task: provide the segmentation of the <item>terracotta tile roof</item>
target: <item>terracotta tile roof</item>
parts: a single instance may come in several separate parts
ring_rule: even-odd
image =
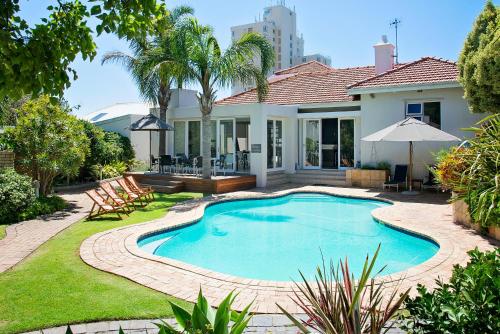
[[[353,101],[353,96],[348,94],[347,90],[351,88],[360,88],[386,86],[396,86],[423,83],[456,82],[458,71],[455,63],[448,61],[429,57],[425,57],[419,60],[410,63],[400,64],[394,69],[375,76],[375,67],[371,66],[337,69],[330,67],[314,61],[303,64],[278,72],[273,76],[269,78],[269,92],[263,103],[283,105],[342,102]],[[258,102],[255,88],[217,101],[217,105],[238,104],[249,104]],[[305,71],[307,69],[321,68],[321,70]]]
[[[371,77],[375,74],[373,66],[341,69],[331,69],[326,71],[306,72],[302,72],[285,75],[281,75],[269,84],[269,92],[263,103],[271,104],[286,105],[316,103],[341,102],[352,101],[353,97],[348,95],[346,88],[347,86],[364,79]],[[226,98],[215,102],[220,105],[229,104],[248,104],[257,102],[257,96],[255,88]]]
[[[456,63],[441,59],[430,57],[424,57],[416,61],[411,62],[394,69],[361,81],[351,85],[348,89],[364,88],[411,85],[417,84],[436,83],[457,82],[458,70]]]
[[[294,73],[309,72],[313,72],[329,70],[333,69],[333,68],[327,65],[321,63],[317,61],[316,62],[315,60],[304,63],[288,68],[280,70],[275,72],[275,75],[280,75]]]

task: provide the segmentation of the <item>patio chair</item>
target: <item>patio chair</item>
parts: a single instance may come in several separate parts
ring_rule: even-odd
[[[406,165],[396,165],[395,168],[394,177],[388,181],[383,184],[384,191],[386,187],[391,188],[391,187],[395,187],[397,192],[398,190],[399,192],[399,184],[403,184],[407,185],[407,178],[408,166]]]
[[[176,167],[178,173],[180,169],[181,174],[182,173],[184,173],[186,168],[187,165],[188,167],[189,161],[186,155],[184,154],[178,154],[177,156]]]
[[[127,195],[128,199],[134,201],[132,202],[139,201],[140,204],[142,208],[143,207],[147,204],[143,203],[143,198],[146,202],[147,201],[147,197],[143,194],[140,193],[136,191],[133,191],[129,185],[125,180],[125,179],[121,178],[116,180],[119,185]]]
[[[167,169],[168,167],[169,173],[172,173],[172,168],[176,169],[175,168],[175,162],[171,155],[161,155],[159,161],[159,167],[160,173],[163,173],[166,167]]]
[[[428,175],[428,180],[422,184],[422,188],[425,189],[433,189],[437,191],[439,190],[439,186],[434,174],[430,169]],[[433,168],[435,168],[435,166],[430,167]]]
[[[158,158],[156,158],[152,155],[150,155],[151,163],[151,168],[153,171],[154,167],[154,166],[158,165]]]
[[[195,163],[193,169],[194,174],[197,176],[201,174],[203,165],[203,160],[202,156],[199,156],[195,158]]]
[[[142,195],[146,196],[146,199],[150,200],[154,200],[154,191],[152,187],[150,186],[140,186],[132,175],[126,175],[125,180],[133,191]]]
[[[120,213],[129,214],[125,210],[123,206],[120,206],[108,201],[100,194],[94,189],[84,192],[93,200],[93,205],[91,209],[87,218],[89,220],[101,215],[111,213],[116,213],[119,219],[122,219]]]
[[[106,200],[109,202],[110,198],[117,206],[120,206],[126,208],[129,213],[135,208],[133,204],[133,201],[119,194],[116,190],[111,184],[110,182],[105,182],[100,184],[100,188],[105,192],[107,196]]]
[[[212,167],[213,167],[212,170],[214,176],[218,175],[217,174],[217,168],[221,169],[224,171],[224,175],[225,175],[225,171],[224,169],[226,156],[224,155],[220,155],[219,159],[215,160],[215,161]]]

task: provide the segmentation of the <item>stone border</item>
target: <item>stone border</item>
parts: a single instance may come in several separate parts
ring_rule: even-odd
[[[138,247],[137,240],[146,235],[194,223],[202,218],[205,208],[209,205],[230,200],[277,197],[299,192],[312,192],[347,197],[387,201],[394,205],[372,210],[372,216],[379,221],[390,226],[434,240],[440,247],[437,253],[426,261],[405,271],[377,278],[377,282],[385,282],[391,286],[400,285],[401,289],[414,287],[418,281],[431,288],[436,278],[441,277],[446,278],[450,275],[453,264],[467,262],[466,251],[478,246],[484,249],[494,248],[488,241],[471,231],[465,231],[451,222],[451,207],[446,204],[432,204],[432,199],[414,197],[410,198],[399,194],[382,194],[365,189],[306,186],[273,192],[259,191],[239,192],[190,201],[174,206],[164,218],[149,222],[115,229],[96,234],[83,242],[80,251],[81,258],[90,265],[102,270],[123,276],[148,287],[188,301],[195,301],[198,290],[201,286],[207,298],[212,304],[217,304],[231,291],[235,290],[240,293],[234,307],[239,310],[254,300],[252,311],[259,313],[279,313],[276,302],[294,314],[300,311],[290,298],[293,294],[294,283],[248,279],[215,272],[172,259],[149,254]],[[407,202],[413,199],[424,199],[423,203]]]

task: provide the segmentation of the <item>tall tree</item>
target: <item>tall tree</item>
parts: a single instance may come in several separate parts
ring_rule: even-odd
[[[198,93],[199,106],[202,116],[202,135],[203,177],[209,179],[211,175],[211,115],[214,102],[216,98],[216,88],[227,87],[233,82],[237,81],[243,84],[255,84],[259,102],[263,101],[268,91],[267,74],[274,64],[274,51],[272,46],[262,35],[254,33],[245,34],[238,40],[233,42],[226,50],[222,51],[211,27],[200,24],[195,18],[191,18],[185,28],[181,30],[181,36],[177,40],[177,59],[181,59],[180,70],[185,81],[199,85],[202,91]],[[260,60],[259,65],[254,62],[255,57]]]
[[[466,40],[458,62],[459,72],[459,80],[463,86],[470,110],[475,113],[500,113],[500,7],[496,7],[491,1],[487,1],[484,9],[475,22],[472,30],[469,34]]]
[[[119,38],[134,39],[145,36],[164,20],[167,12],[164,4],[159,4],[157,0],[88,0],[85,4],[78,0],[59,0],[47,8],[50,14],[35,25],[31,25],[20,15],[21,9],[19,0],[0,0],[0,100],[6,96],[16,99],[26,94],[47,94],[53,96],[62,96],[64,89],[70,86],[70,81],[77,78],[77,72],[69,66],[79,54],[84,60],[94,58],[96,54],[96,47],[92,34],[93,28],[99,36],[103,32],[116,34]],[[96,26],[90,26],[89,22],[97,21]],[[97,20],[88,20],[93,17]]]
[[[47,196],[51,191],[54,178],[59,175],[71,176],[77,174],[84,161],[89,149],[89,142],[81,122],[60,104],[51,103],[49,97],[45,95],[35,99],[31,100],[22,105],[18,112],[19,117],[15,127],[7,130],[7,137],[16,154],[18,166],[34,180],[40,181],[40,193]]]
[[[184,26],[183,20],[186,20],[188,15],[192,15],[194,11],[191,7],[183,6],[175,7],[166,17],[165,24],[156,29],[151,39],[139,39],[131,41],[130,46],[132,54],[128,54],[120,51],[109,52],[105,54],[102,60],[102,64],[113,62],[121,64],[125,69],[129,71],[138,88],[143,99],[149,102],[159,109],[159,116],[161,120],[166,121],[166,115],[171,96],[171,88],[174,83],[181,87],[184,80],[175,69],[176,64],[175,60],[174,47],[174,43],[178,34],[178,29]],[[166,150],[166,132],[160,132],[159,150],[160,154],[165,154]]]

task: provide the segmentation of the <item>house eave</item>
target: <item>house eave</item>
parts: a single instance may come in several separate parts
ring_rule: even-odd
[[[351,88],[347,90],[349,95],[363,94],[378,93],[385,93],[398,92],[420,90],[438,89],[455,88],[461,88],[461,86],[456,80],[451,82],[445,82],[431,83],[419,84],[397,85],[384,86],[372,87]]]

